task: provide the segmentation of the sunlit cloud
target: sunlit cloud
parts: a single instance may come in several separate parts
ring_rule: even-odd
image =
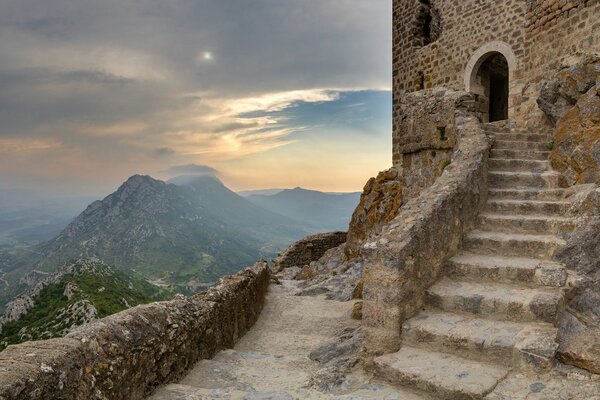
[[[46,140],[40,139],[29,139],[7,138],[0,138],[0,153],[14,153],[27,152],[42,151],[60,148],[61,147],[61,143],[53,139]]]

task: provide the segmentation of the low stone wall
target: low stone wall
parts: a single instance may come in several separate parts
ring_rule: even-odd
[[[291,245],[273,261],[272,270],[275,274],[285,269],[296,266],[300,268],[314,261],[318,261],[328,250],[339,246],[346,242],[347,232],[331,232],[329,233],[323,233],[309,236]]]
[[[363,256],[365,265],[363,299],[363,326],[365,334],[365,348],[370,356],[394,352],[399,349],[402,323],[416,313],[423,304],[423,294],[439,277],[443,264],[458,251],[464,233],[475,226],[478,214],[483,207],[487,198],[487,161],[490,145],[477,118],[473,114],[459,109],[456,116],[457,146],[454,150],[451,163],[433,185],[405,204],[396,218],[384,228],[381,234],[369,239],[363,247]]]
[[[139,306],[84,326],[63,338],[26,343],[9,347],[0,354],[0,400],[92,399],[129,400],[143,399],[160,385],[177,380],[199,360],[213,357],[220,350],[233,347],[236,342],[256,321],[262,309],[269,282],[269,270],[266,262],[262,261],[235,275],[223,278],[217,286],[192,297],[179,296],[172,300]]]

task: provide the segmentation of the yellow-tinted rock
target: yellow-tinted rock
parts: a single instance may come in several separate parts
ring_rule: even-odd
[[[354,304],[351,316],[352,316],[353,319],[360,320],[362,319],[362,310],[363,302],[361,301],[359,301]]]
[[[364,187],[359,204],[356,209],[350,222],[345,253],[348,258],[353,258],[360,255],[361,246],[370,233],[377,232],[387,223],[397,216],[399,210],[402,205],[402,188],[403,190],[402,178],[395,167],[378,174],[377,178],[371,178]]]

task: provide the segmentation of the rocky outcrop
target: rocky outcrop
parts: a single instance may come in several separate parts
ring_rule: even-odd
[[[324,255],[326,251],[339,246],[346,242],[347,232],[328,232],[309,236],[291,245],[272,262],[272,269],[273,273],[278,273],[290,268],[296,267],[298,273],[302,267],[320,259]]]
[[[544,83],[538,101],[539,105],[555,128],[551,159],[553,168],[562,173],[562,186],[571,186],[577,184],[595,183],[600,185],[600,57],[586,56],[579,62],[567,68],[562,69],[554,78]]]
[[[542,84],[540,95],[537,101],[539,107],[545,114],[551,123],[556,126],[577,103],[582,95],[588,92],[591,88],[597,84],[600,73],[600,57],[590,55],[582,57],[581,61],[562,69],[552,78]]]
[[[403,190],[402,178],[397,169],[394,167],[379,173],[377,177],[371,178],[364,187],[359,204],[353,214],[349,227],[347,242],[345,249],[345,253],[348,258],[354,258],[360,255],[362,245],[369,234],[376,234],[380,232],[384,225],[394,219],[403,203],[402,188]]]
[[[192,297],[179,296],[170,301],[139,306],[82,327],[63,338],[11,346],[0,354],[0,400],[82,399],[143,399],[158,386],[177,379],[198,360],[212,357],[221,349],[232,347],[237,341],[255,322],[262,309],[270,278],[267,262],[260,262],[234,276],[222,278],[218,286]]]
[[[557,256],[568,268],[578,274],[568,298],[567,313],[560,326],[560,341],[559,356],[563,362],[574,365],[594,373],[600,373],[600,305],[600,188],[594,185],[586,185],[574,188],[577,192],[571,196],[572,206],[566,215],[574,219],[574,230],[562,233],[568,243],[559,252]]]

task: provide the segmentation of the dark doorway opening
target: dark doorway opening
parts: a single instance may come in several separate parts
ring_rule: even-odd
[[[506,59],[501,53],[492,53],[481,65],[477,74],[477,83],[481,93],[487,101],[489,105],[489,122],[499,121],[508,119],[509,97],[509,67]]]

